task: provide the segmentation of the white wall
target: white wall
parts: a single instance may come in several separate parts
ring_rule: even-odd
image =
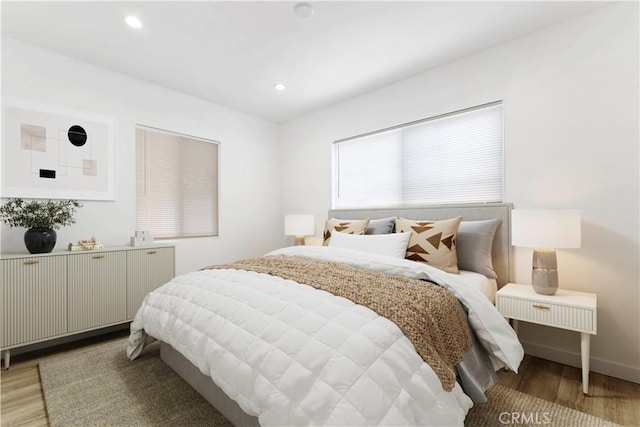
[[[496,100],[504,100],[505,110],[506,201],[514,203],[516,208],[581,208],[583,220],[582,249],[558,251],[561,288],[598,293],[598,335],[592,339],[592,368],[596,371],[640,382],[639,174],[639,52],[638,3],[626,2],[601,9],[593,13],[510,42],[284,124],[282,129],[283,203],[285,212],[316,213],[319,235],[331,203],[331,143],[335,140]],[[521,335],[528,353],[579,366],[579,334],[539,326],[522,324]],[[513,280],[530,284],[531,250],[517,248]]]
[[[77,215],[77,224],[58,230],[58,242],[55,250],[63,250],[68,242],[95,236],[107,246],[126,245],[135,229],[135,124],[138,123],[204,138],[220,141],[220,210],[219,237],[176,240],[176,273],[182,273],[215,263],[227,262],[241,258],[261,255],[284,244],[279,165],[279,125],[97,67],[4,37],[2,41],[2,96],[18,98],[48,105],[112,116],[116,119],[116,159],[117,201],[87,201]],[[2,226],[1,252],[26,252],[23,241],[24,229],[14,229]]]

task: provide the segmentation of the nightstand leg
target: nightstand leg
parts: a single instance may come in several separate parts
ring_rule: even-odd
[[[512,319],[512,327],[516,334],[517,336],[518,332],[518,320],[514,319]]]
[[[588,394],[589,379],[590,361],[590,334],[585,333],[581,333],[581,357],[582,371],[583,393]]]
[[[4,369],[7,370],[9,369],[10,361],[10,350],[5,350],[2,352],[2,356],[4,360]]]

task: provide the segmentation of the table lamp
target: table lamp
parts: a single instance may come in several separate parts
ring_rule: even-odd
[[[304,237],[315,233],[315,216],[312,214],[289,214],[285,216],[285,235],[290,236],[295,236],[295,245],[304,245]]]
[[[558,286],[557,258],[555,248],[579,248],[581,244],[581,216],[579,210],[571,209],[514,209],[511,213],[512,235],[512,246],[534,247],[532,267],[532,285],[535,292],[545,295],[552,295],[556,293]]]

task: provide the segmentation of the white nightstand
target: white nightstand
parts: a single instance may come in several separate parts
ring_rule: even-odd
[[[499,290],[496,295],[496,306],[503,316],[513,320],[513,327],[517,334],[517,321],[523,321],[575,331],[581,333],[581,352],[583,393],[588,394],[590,351],[590,336],[597,334],[597,294],[578,292],[559,289],[555,295],[548,296],[536,293],[530,285],[524,285],[509,283]]]

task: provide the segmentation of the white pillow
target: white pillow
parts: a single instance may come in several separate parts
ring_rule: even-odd
[[[333,233],[328,246],[350,249],[375,254],[389,256],[395,258],[405,258],[408,243],[412,233],[397,233],[373,235],[357,235],[342,233]]]

